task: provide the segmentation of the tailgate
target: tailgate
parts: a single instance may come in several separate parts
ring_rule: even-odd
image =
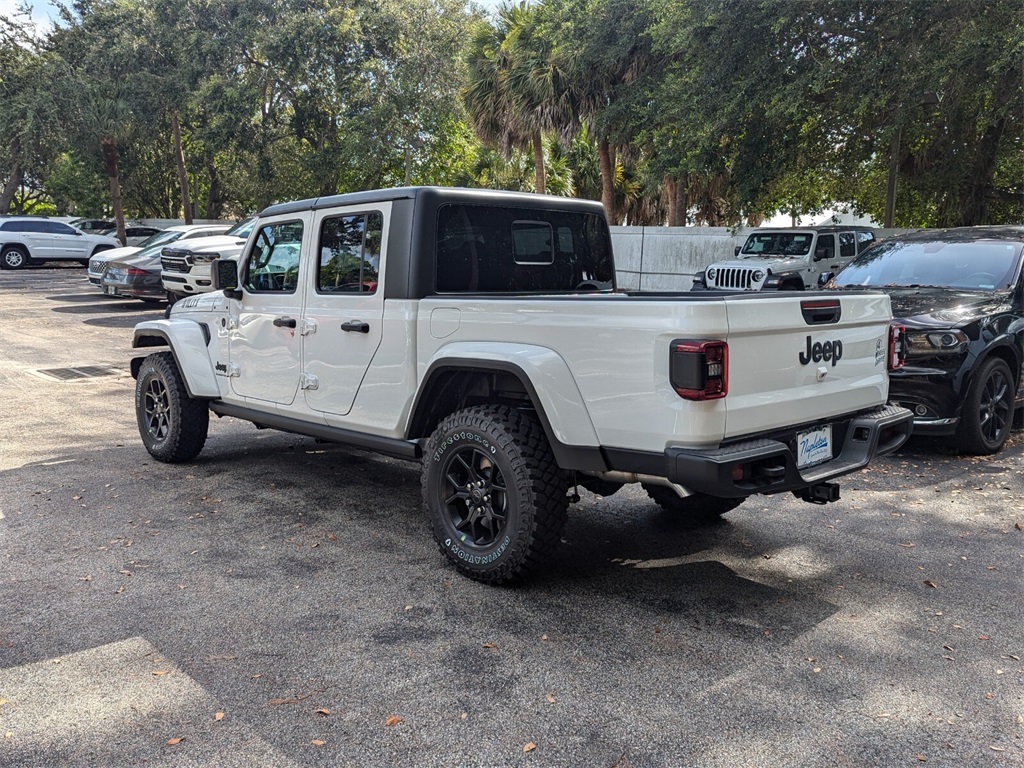
[[[816,422],[884,404],[888,393],[887,356],[891,309],[888,295],[877,293],[786,292],[778,294],[736,295],[722,298],[727,302],[729,367],[726,426],[726,439],[768,431],[782,427]],[[838,311],[828,308],[838,302]]]

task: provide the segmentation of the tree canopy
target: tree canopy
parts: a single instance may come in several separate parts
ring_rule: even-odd
[[[38,33],[24,10],[0,20],[0,211],[38,212],[183,218],[239,216],[281,200],[409,183],[501,187],[602,199],[611,223],[728,225],[761,220],[779,211],[802,215],[843,204],[897,226],[944,226],[1024,220],[1024,33],[1019,0],[520,0],[489,14],[462,0],[73,0],[50,30]]]

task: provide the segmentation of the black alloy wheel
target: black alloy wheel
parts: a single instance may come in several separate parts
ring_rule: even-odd
[[[425,450],[422,480],[424,504],[437,545],[459,571],[473,579],[490,584],[508,583],[523,577],[554,553],[567,518],[569,476],[558,467],[542,427],[532,413],[505,406],[485,405],[460,410],[444,419],[431,436]]]
[[[1012,426],[1015,397],[1014,379],[1008,365],[1001,358],[989,357],[979,368],[969,388],[964,404],[955,440],[958,447],[965,453],[979,455],[991,454],[1000,450],[1008,438]]]
[[[138,427],[145,447],[152,456],[161,461],[174,463],[191,460],[201,452],[206,440],[209,422],[209,411],[207,402],[189,397],[187,388],[171,354],[164,352],[150,355],[143,361],[138,374],[135,403]]]

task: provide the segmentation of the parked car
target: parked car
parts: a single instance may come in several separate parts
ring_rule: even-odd
[[[161,275],[163,286],[171,303],[188,295],[212,291],[210,265],[215,258],[238,258],[258,219],[254,217],[239,223],[222,235],[190,239],[186,242],[177,242],[163,248],[161,260]]]
[[[120,243],[116,239],[98,234],[90,234],[67,224],[42,217],[17,216],[0,219],[0,267],[7,269],[20,269],[34,262],[43,262],[53,260],[74,260],[85,265],[91,257],[102,251],[119,247]]]
[[[158,247],[145,249],[137,254],[121,259],[109,262],[102,279],[102,289],[106,295],[121,298],[136,298],[146,302],[158,302],[166,296],[161,284],[160,275],[159,246]]]
[[[858,254],[870,247],[876,240],[875,231],[870,227],[829,225],[791,228],[761,228],[750,233],[742,246],[737,246],[734,252],[735,260],[713,263],[693,277],[693,290],[800,290],[817,288],[820,274],[840,271]]]
[[[193,224],[191,225],[174,225],[162,231],[144,243],[144,248],[161,247],[177,240],[221,234],[229,229],[231,225],[223,224]],[[121,259],[140,251],[139,247],[130,247],[120,248],[118,253],[106,254],[101,254],[90,259],[88,263],[88,278],[90,283],[97,286],[101,286],[103,276],[111,259]]]
[[[126,238],[126,246],[132,246],[139,245],[149,238],[163,231],[158,228],[139,225],[134,226],[126,226],[125,230]],[[103,233],[115,238],[117,238],[116,228],[104,231]]]
[[[947,435],[963,453],[990,454],[999,451],[1007,439],[1017,410],[1024,406],[1022,385],[1024,360],[1024,281],[1022,277],[1023,226],[957,228],[925,231],[890,238],[869,249],[825,285],[828,289],[845,290],[882,289],[890,295],[895,321],[906,326],[906,365],[891,372],[889,399],[915,413],[915,434]]]
[[[79,218],[71,221],[71,225],[86,232],[99,233],[104,233],[116,228],[116,222],[104,219],[97,219]]]

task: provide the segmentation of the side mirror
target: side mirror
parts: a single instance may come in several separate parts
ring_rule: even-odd
[[[820,274],[817,281],[818,287],[823,287],[829,282],[833,279],[835,272],[825,272]]]
[[[741,250],[741,246],[735,246],[734,249],[734,257],[738,256],[739,255]]]
[[[825,259],[829,257],[829,250],[826,248],[816,248],[814,255],[814,261],[819,261]]]
[[[215,259],[211,265],[211,281],[213,289],[222,291],[227,298],[241,299],[244,293],[239,289],[238,268],[238,262],[232,259]]]

